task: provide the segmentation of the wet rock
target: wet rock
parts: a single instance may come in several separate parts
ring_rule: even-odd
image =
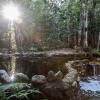
[[[68,69],[68,74],[65,75],[63,79],[63,82],[66,83],[72,84],[76,79],[77,81],[77,77],[78,75],[77,70],[74,69],[70,63],[66,63],[65,65],[67,71]]]
[[[48,74],[47,78],[48,82],[51,82],[56,80],[55,74],[54,71],[49,71]]]
[[[67,80],[68,78],[69,82],[74,82],[75,79],[76,81],[78,73],[77,70],[74,69],[70,63],[66,63],[65,66],[66,70],[68,70],[68,75],[67,73],[63,79],[64,80]],[[70,79],[70,80],[69,81],[69,79]],[[66,82],[67,82],[68,81],[66,81]]]
[[[58,82],[53,82],[55,83],[48,83],[44,86],[42,90],[45,95],[50,99],[48,100],[69,100],[69,98],[65,93],[65,91],[62,86],[63,86],[62,83]]]
[[[76,80],[77,82],[77,74],[78,74],[76,70],[74,69],[70,63],[66,63],[65,66],[65,68],[63,69],[67,70],[68,74],[67,72],[63,78],[63,73],[60,71],[58,71],[54,76],[54,72],[53,71],[49,71],[48,74],[50,81],[49,81],[42,87],[42,91],[44,92],[46,96],[50,98],[50,100],[74,100],[72,99],[74,96],[73,89],[77,89],[76,88],[72,88],[72,89],[69,87],[76,87],[77,83]],[[70,93],[68,92],[69,90],[70,92]],[[78,99],[73,99],[76,100]]]
[[[34,75],[32,78],[32,84],[40,84],[41,85],[46,83],[47,81],[46,77],[42,75]]]
[[[72,86],[70,85],[66,83],[66,84],[62,81],[56,81],[54,82],[50,82],[45,84],[42,88],[43,93],[48,97],[49,97],[49,100],[79,100],[77,99],[72,99],[74,95],[73,90],[76,88],[71,88],[73,89],[69,88]],[[76,91],[75,93],[77,94]]]
[[[59,71],[55,74],[56,80],[62,80],[63,76],[63,73],[60,71]]]
[[[0,70],[0,83],[10,83],[11,81],[10,77],[6,71],[4,70]]]
[[[29,82],[29,80],[28,76],[22,73],[17,73],[14,75],[14,79],[13,82],[16,82],[25,83]]]
[[[73,87],[77,87],[77,82],[75,80],[72,84]]]

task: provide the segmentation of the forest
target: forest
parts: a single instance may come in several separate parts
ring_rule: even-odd
[[[100,100],[100,0],[0,0],[0,100]]]
[[[20,0],[14,0],[19,7],[21,11],[22,17],[21,15],[20,21],[22,21],[22,23],[15,23],[16,31],[16,39],[19,51],[24,50],[22,51],[33,50],[33,51],[36,50],[40,51],[43,50],[48,50],[64,48],[74,48],[76,47],[87,48],[87,47],[95,49],[99,49],[100,43],[99,44],[100,40],[99,32],[100,20],[99,7],[100,3],[99,0]],[[1,20],[3,21],[0,21],[1,25],[0,47],[2,52],[2,49],[5,50],[8,48],[10,48],[10,45],[8,45],[9,39],[8,35],[7,37],[8,28],[7,23],[10,23],[6,21],[1,16]],[[5,1],[1,0],[1,3]]]

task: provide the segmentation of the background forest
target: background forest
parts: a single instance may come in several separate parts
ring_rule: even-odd
[[[20,20],[23,22],[21,23],[17,23],[15,24],[16,32],[16,39],[19,52],[21,50],[25,51],[30,50],[34,51],[41,50],[47,50],[63,48],[69,47],[67,48],[73,48],[76,46],[84,48],[85,47],[95,48],[99,49],[100,43],[100,0],[14,0],[12,1],[16,2],[20,9],[22,14],[22,18]],[[1,50],[7,50],[5,49],[9,48],[9,37],[7,36],[8,28],[7,20],[6,22],[5,19],[4,20],[0,14],[0,46]],[[1,0],[1,4],[4,3],[4,2],[5,1]]]

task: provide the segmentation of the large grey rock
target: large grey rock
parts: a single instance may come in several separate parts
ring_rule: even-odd
[[[32,84],[41,84],[39,85],[44,84],[48,81],[47,80],[46,77],[43,75],[34,75],[32,78]]]
[[[68,69],[68,74],[65,75],[63,79],[63,82],[69,84],[67,83],[71,84],[76,80],[77,80],[78,73],[77,70],[74,69],[70,63],[66,63],[65,65],[67,71]]]
[[[47,78],[48,82],[52,82],[56,80],[55,74],[54,71],[49,71],[48,74]]]
[[[10,83],[11,81],[10,77],[6,71],[4,70],[0,70],[0,83]]]
[[[16,82],[25,83],[29,82],[29,80],[28,76],[22,73],[17,73],[14,75],[14,79],[13,82]]]

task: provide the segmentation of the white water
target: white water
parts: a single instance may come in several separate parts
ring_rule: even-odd
[[[96,80],[91,80],[93,79],[89,80],[87,81],[89,82],[85,82],[81,81],[80,83],[81,89],[86,90],[84,91],[90,90],[95,92],[96,91],[100,91],[100,81]]]
[[[93,65],[93,75],[95,78],[96,74],[96,67],[97,66]]]
[[[87,77],[85,78],[86,80],[80,82],[81,89],[85,90],[86,91],[90,90],[95,92],[96,91],[100,91],[100,73],[99,69],[100,71],[100,66],[95,64],[92,64],[93,70],[93,76],[91,77]]]

